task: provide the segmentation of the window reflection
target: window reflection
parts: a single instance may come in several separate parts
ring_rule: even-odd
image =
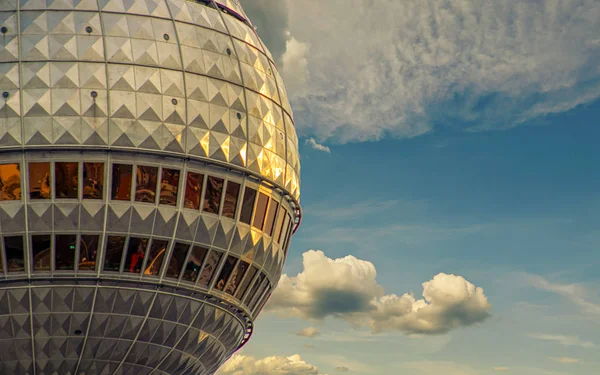
[[[261,298],[256,300],[255,302],[255,306],[251,307],[253,311],[253,315],[257,315],[257,314],[262,308],[266,303],[270,294],[271,290],[271,287],[272,286],[268,285],[263,293],[261,293]]]
[[[273,238],[277,243],[281,243],[279,241],[283,227],[284,221],[286,216],[286,212],[284,208],[280,207],[279,213],[276,226],[276,230],[275,235]]]
[[[197,246],[193,246],[192,250],[188,259],[182,279],[186,281],[195,282],[205,257],[208,252],[208,249]]]
[[[265,280],[264,285],[262,286],[258,289],[256,294],[252,300],[250,300],[248,306],[251,311],[253,311],[256,307],[258,303],[259,302],[260,302],[265,295],[266,291],[270,288],[268,280]]]
[[[279,239],[278,237],[278,242],[282,247],[285,243],[285,240],[287,236],[287,233],[289,229],[290,219],[290,215],[286,213],[284,221],[282,226],[282,230]]]
[[[138,166],[136,174],[136,184],[135,201],[142,202],[155,203],[158,168],[156,167],[144,166]]]
[[[119,272],[120,268],[121,261],[125,240],[125,236],[108,236],[106,248],[106,253],[104,263],[104,271],[108,271]]]
[[[93,163],[83,162],[83,199],[102,199],[104,180],[104,163]]]
[[[216,270],[222,257],[223,253],[216,251],[211,251],[206,261],[200,274],[198,282],[198,286],[203,287],[208,287],[212,279],[212,277]]]
[[[78,198],[78,171],[79,163],[75,162],[55,162],[55,186],[56,198],[65,198],[74,199]]]
[[[167,268],[166,277],[171,278],[178,279],[184,263],[187,253],[189,249],[190,245],[181,243],[176,243],[173,249],[173,252]]]
[[[111,199],[116,200],[129,201],[131,197],[132,171],[132,165],[113,164],[112,171],[112,190]]]
[[[270,236],[272,236],[274,227],[276,214],[279,207],[279,203],[273,200],[271,200],[271,204],[269,206],[264,232]]]
[[[257,190],[247,187],[245,189],[242,206],[242,210],[240,216],[240,221],[249,225],[250,224],[254,207],[255,198],[256,198]]]
[[[160,204],[176,206],[177,202],[177,198],[179,181],[180,171],[178,170],[162,168],[161,186],[160,199]]]
[[[209,213],[218,214],[219,212],[220,205],[224,182],[224,180],[220,178],[209,176],[207,182],[207,186],[205,195],[204,200],[203,211]]]
[[[131,237],[129,241],[127,253],[124,268],[124,272],[135,273],[140,273],[145,256],[145,252],[147,247],[148,239],[142,238],[137,238]]]
[[[239,287],[235,293],[236,298],[241,300],[254,278],[258,272],[258,269],[254,266],[253,265],[247,273]]]
[[[35,235],[31,237],[32,250],[33,258],[33,271],[49,271],[51,264],[51,235]]]
[[[223,211],[222,215],[227,218],[234,219],[237,207],[239,196],[240,188],[240,184],[228,180],[226,187],[226,193],[224,202]]]
[[[168,245],[168,241],[162,240],[153,240],[150,249],[148,253],[148,260],[145,267],[144,275],[158,276],[167,250]]]
[[[19,164],[0,164],[0,201],[17,200],[21,200],[21,193],[20,170]]]
[[[269,198],[268,196],[262,193],[259,193],[259,197],[257,202],[255,215],[253,223],[253,227],[258,228],[256,229],[263,230],[264,221],[266,214]]]
[[[266,277],[264,273],[260,273],[260,274],[256,281],[251,288],[245,299],[244,304],[248,306],[256,294],[258,290],[262,287],[263,282],[264,282]]]
[[[76,235],[55,235],[55,270],[74,270],[75,259],[76,241]]]
[[[50,163],[46,162],[47,163],[29,163],[29,195],[30,199],[51,199],[51,186]]]
[[[287,254],[287,250],[289,245],[292,234],[292,230],[294,226],[294,223],[292,219],[291,215],[288,215],[288,224],[289,222],[286,235],[284,243],[282,245],[286,254]]]
[[[204,175],[197,173],[192,172],[188,172],[187,177],[184,203],[184,207],[198,210],[200,206],[200,197],[203,184]]]
[[[228,256],[224,264],[220,274],[214,287],[221,292],[225,287],[225,283],[226,283],[234,268],[237,258],[233,256]]]
[[[96,270],[96,262],[97,252],[99,245],[99,235],[82,235],[80,241],[79,258],[79,270]]]
[[[249,265],[246,261],[240,261],[235,268],[225,288],[225,292],[232,295],[234,294],[247,269],[248,269]]]
[[[7,272],[21,272],[25,271],[24,264],[24,244],[22,236],[10,236],[8,237],[4,237],[4,249],[6,257],[7,268]]]

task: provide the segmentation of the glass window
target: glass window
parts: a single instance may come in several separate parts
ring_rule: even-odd
[[[278,243],[282,246],[285,244],[285,240],[287,236],[287,233],[289,229],[290,217],[290,216],[286,211],[286,215],[283,224],[281,233],[279,238],[278,239]]]
[[[290,240],[292,235],[292,231],[294,227],[294,223],[292,220],[291,216],[288,217],[289,225],[287,229],[286,234],[285,240],[282,246],[284,246],[284,250],[286,251],[287,254],[287,249],[289,245]]]
[[[160,204],[176,206],[177,202],[178,189],[180,172],[179,170],[170,169],[162,168],[161,186],[160,199]]]
[[[55,162],[55,186],[56,198],[65,198],[74,199],[78,198],[78,171],[79,163],[75,162]]]
[[[171,278],[178,279],[184,263],[188,251],[190,247],[190,244],[176,243],[174,247],[172,255],[167,267],[166,277]]]
[[[204,199],[203,211],[209,213],[218,214],[219,212],[220,205],[222,193],[223,192],[224,180],[220,178],[209,176],[207,182],[207,186],[205,194]]]
[[[184,203],[184,207],[198,210],[200,206],[200,197],[203,184],[204,175],[197,173],[192,172],[188,172],[187,176]]]
[[[122,236],[108,236],[106,248],[106,253],[104,263],[104,271],[108,271],[119,272],[124,245],[126,237]]]
[[[225,292],[231,295],[234,294],[238,286],[250,264],[244,261],[240,261],[235,268],[225,288]]]
[[[244,302],[245,305],[249,306],[250,303],[264,282],[266,277],[264,273],[260,273],[259,277],[256,280],[256,281],[251,288],[249,293],[248,293]]]
[[[256,207],[256,211],[253,223],[253,226],[261,231],[263,229],[264,221],[266,214],[269,198],[268,196],[260,192],[258,200]]]
[[[205,257],[208,252],[208,249],[197,246],[193,246],[192,250],[188,259],[182,279],[186,281],[195,282]]]
[[[258,291],[254,297],[249,303],[248,306],[251,311],[253,311],[256,307],[258,303],[259,302],[260,302],[265,295],[266,291],[270,289],[269,283],[267,280],[262,287],[258,289]]]
[[[137,238],[131,237],[129,241],[127,253],[125,261],[124,272],[135,273],[140,273],[142,268],[143,263],[148,242],[148,239],[142,238]]]
[[[250,224],[254,207],[255,197],[256,199],[257,192],[256,190],[248,187],[246,187],[244,193],[243,201],[242,206],[242,210],[240,216],[240,221],[249,225]]]
[[[239,287],[235,293],[236,298],[241,300],[244,295],[248,289],[249,286],[258,272],[258,269],[254,266],[253,265],[247,273]]]
[[[233,256],[228,256],[224,264],[216,283],[215,288],[220,291],[223,291],[226,283],[234,268],[237,258]]]
[[[282,205],[280,208],[276,226],[276,229],[275,236],[272,238],[279,243],[279,238],[283,229],[283,227],[284,221],[286,217],[286,212]]]
[[[76,242],[77,240],[76,235],[55,235],[55,270],[74,270],[75,258]]]
[[[50,163],[46,162],[44,163],[29,163],[29,193],[30,199],[51,199],[51,186]]]
[[[262,308],[265,305],[269,298],[271,291],[271,286],[267,284],[267,287],[261,298],[256,300],[255,303],[255,307],[252,308],[253,312],[253,315],[256,315]]]
[[[205,287],[209,286],[213,275],[219,264],[222,257],[223,253],[216,251],[211,251],[209,254],[200,274],[198,282],[198,286]]]
[[[95,163],[83,162],[83,199],[102,199],[103,190],[104,174],[104,163]]]
[[[19,164],[0,164],[0,201],[15,200],[21,200],[21,190],[20,171]]]
[[[111,198],[114,200],[129,201],[131,197],[132,175],[132,165],[114,164],[112,170],[112,183]]]
[[[6,256],[7,268],[7,272],[21,272],[25,271],[24,264],[24,245],[22,236],[10,236],[8,237],[4,237],[4,248]]]
[[[271,200],[271,204],[269,206],[264,232],[270,236],[272,236],[275,222],[276,215],[279,205],[279,203],[273,200]]]
[[[150,249],[148,253],[148,260],[145,267],[144,275],[148,275],[157,276],[159,275],[168,246],[168,241],[162,240],[153,240]]]
[[[230,181],[227,182],[223,211],[222,215],[227,218],[234,219],[237,207],[239,196],[240,188],[240,184]]]
[[[49,271],[51,264],[51,235],[33,235],[31,238],[32,249],[33,259],[33,271]]]
[[[136,176],[136,184],[135,201],[139,202],[143,202],[154,203],[156,196],[156,190],[158,169],[157,167],[143,166],[138,166]]]
[[[80,241],[79,270],[89,270],[93,271],[96,270],[96,262],[97,252],[99,245],[99,235],[82,235]]]

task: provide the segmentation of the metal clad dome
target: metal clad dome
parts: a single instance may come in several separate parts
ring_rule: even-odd
[[[298,143],[287,94],[275,65],[237,0],[1,0],[0,13],[0,374],[154,374],[211,374],[252,335],[253,323],[280,278],[290,241],[300,221]]]

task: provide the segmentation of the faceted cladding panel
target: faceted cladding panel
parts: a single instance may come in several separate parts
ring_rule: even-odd
[[[211,374],[218,368],[226,353],[232,353],[244,333],[244,324],[233,315],[203,300],[203,296],[177,294],[178,290],[158,290],[147,285],[130,283],[113,283],[109,285],[64,282],[60,285],[53,284],[32,287],[17,283],[3,283],[0,287],[0,374],[72,375],[77,374],[93,375],[108,374],[148,375]]]
[[[241,20],[245,15],[238,1],[133,0],[21,1],[2,1],[0,8],[0,26],[5,28],[0,36],[0,143],[0,149],[21,148],[29,149],[54,146],[85,148],[139,149],[219,161],[255,173],[282,187],[298,199],[300,170],[297,140],[288,99],[280,76],[270,55],[249,23]]]

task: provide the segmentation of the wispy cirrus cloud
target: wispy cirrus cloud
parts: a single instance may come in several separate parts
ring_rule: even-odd
[[[564,364],[575,364],[580,362],[579,359],[568,357],[548,357],[548,359],[552,360],[552,361]]]
[[[288,14],[277,15],[276,26],[263,33],[267,39],[278,36],[272,43],[276,56],[296,56],[281,65],[285,80],[290,82],[290,91],[300,134],[322,140],[345,142],[375,140],[387,137],[412,137],[434,131],[438,123],[449,124],[464,123],[461,128],[476,131],[510,128],[542,116],[566,111],[600,98],[600,41],[597,31],[600,27],[600,3],[595,0],[549,1],[524,1],[510,0],[490,3],[484,0],[379,1],[343,0],[319,1],[248,0],[254,9],[247,9],[251,18],[261,18],[261,11],[285,10]]]
[[[526,274],[525,277],[531,285],[539,289],[555,293],[567,299],[580,308],[585,314],[600,315],[600,302],[595,302],[591,296],[591,294],[583,285],[574,283],[566,284],[556,283],[552,282],[541,276],[537,275]]]
[[[316,141],[314,138],[308,138],[305,143],[308,145],[312,148],[316,150],[328,153],[331,153],[331,151],[329,147],[321,144],[317,142]]]
[[[560,335],[541,333],[529,333],[528,336],[535,339],[547,341],[554,342],[558,343],[564,346],[575,346],[585,348],[594,348],[595,344],[590,341],[582,340],[576,336],[570,336]]]

